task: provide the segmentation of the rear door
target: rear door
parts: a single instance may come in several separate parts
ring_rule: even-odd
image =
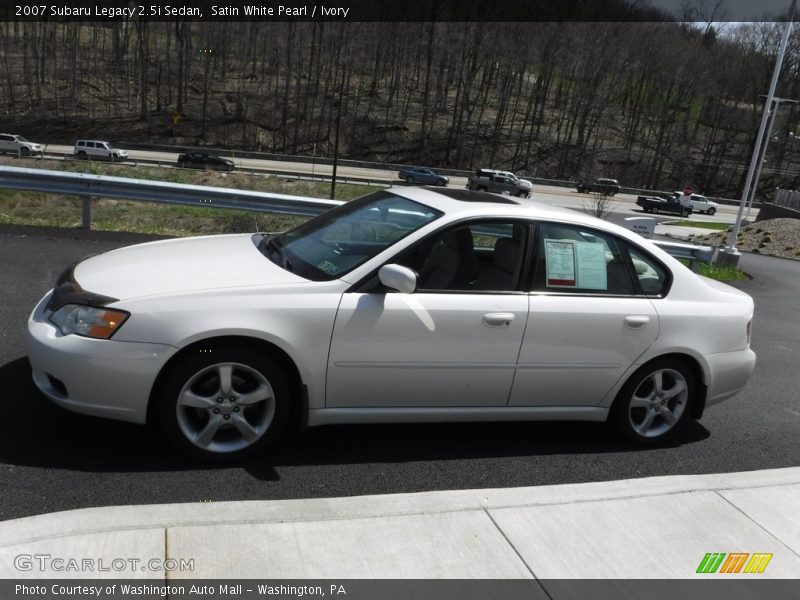
[[[590,228],[560,223],[542,223],[538,230],[534,273],[530,303],[530,314],[520,353],[518,366],[509,406],[597,406],[622,375],[657,340],[659,329],[658,316],[650,299],[638,294],[627,256],[622,249],[623,243],[612,236]]]

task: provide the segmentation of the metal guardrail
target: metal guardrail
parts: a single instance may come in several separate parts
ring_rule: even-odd
[[[91,225],[91,198],[96,197],[165,203],[308,216],[314,216],[341,204],[341,201],[309,198],[291,195],[221,188],[88,174],[0,166],[0,188],[79,196],[83,198],[83,227],[88,230]]]
[[[710,246],[704,246],[688,243],[657,240],[650,240],[672,256],[676,258],[682,258],[690,260],[689,268],[694,272],[697,266],[697,262],[712,263],[717,248]]]
[[[314,216],[341,204],[341,201],[310,198],[298,196],[146,180],[78,173],[0,166],[0,188],[80,196],[83,200],[83,215],[82,224],[85,229],[91,228],[91,198],[112,198],[163,203],[308,216]],[[652,240],[672,256],[691,259],[690,269],[697,261],[711,262],[714,254],[714,247],[684,243]]]

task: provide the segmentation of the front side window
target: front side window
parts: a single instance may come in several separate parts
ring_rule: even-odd
[[[634,295],[635,290],[625,256],[617,239],[613,236],[594,229],[562,223],[542,223],[539,228],[533,290],[540,292],[615,295]]]
[[[397,262],[417,272],[418,276],[417,292],[444,292],[509,293],[517,291],[520,275],[523,267],[527,226],[523,223],[498,220],[476,221],[452,226],[427,238],[408,251]]]
[[[259,246],[267,258],[284,268],[308,279],[319,281],[324,281],[338,278],[380,253],[403,238],[443,215],[441,211],[387,192],[377,192],[352,201],[324,213],[283,234],[267,238]]]

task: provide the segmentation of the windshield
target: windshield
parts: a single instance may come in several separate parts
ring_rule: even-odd
[[[22,142],[27,142],[29,141],[25,138],[21,136],[16,136],[17,141]]]
[[[441,212],[430,207],[387,192],[377,192],[344,204],[320,215],[283,234],[264,239],[258,247],[266,257],[283,268],[311,280],[320,281],[336,279],[370,259],[401,239],[441,216]]]

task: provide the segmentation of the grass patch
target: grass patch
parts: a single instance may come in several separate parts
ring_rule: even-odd
[[[703,263],[699,263],[697,270],[698,274],[720,281],[734,281],[747,280],[748,276],[744,272],[737,268],[732,266],[721,266]]]
[[[701,262],[697,262],[696,274],[720,281],[737,281],[750,279],[745,273],[736,267],[728,266],[720,266]],[[691,264],[691,260],[686,258],[677,259],[688,268]]]
[[[681,221],[662,223],[663,225],[687,227],[691,227],[709,229],[724,231],[728,230],[729,224],[725,223],[681,220]]]
[[[304,221],[307,217],[268,213],[107,199],[97,198],[92,201],[92,227],[96,230],[121,231],[176,236],[205,235],[223,233],[239,233],[255,231],[283,231]],[[50,170],[58,170],[218,187],[278,193],[317,198],[328,198],[330,183],[283,178],[279,176],[226,173],[152,167],[136,167],[114,164],[48,161],[46,167]],[[0,190],[0,223],[74,228],[81,226],[81,200],[76,197],[9,190]],[[337,200],[349,200],[376,190],[374,186],[336,184]],[[33,159],[13,159],[14,166],[42,168],[42,163]],[[0,164],[9,164],[1,159]]]

